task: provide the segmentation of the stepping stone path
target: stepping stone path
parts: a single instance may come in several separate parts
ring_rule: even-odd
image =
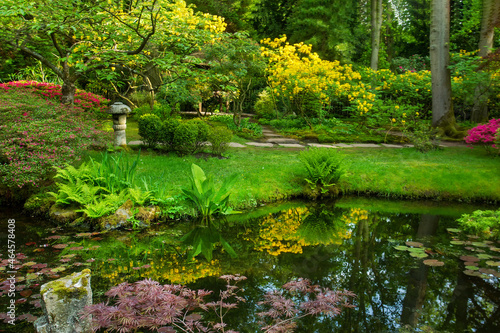
[[[229,147],[238,148],[244,148],[250,146],[256,147],[277,148],[302,148],[311,147],[334,148],[403,148],[414,147],[410,144],[389,144],[383,143],[379,144],[369,143],[357,143],[347,144],[341,143],[331,144],[309,143],[303,143],[297,140],[285,137],[275,132],[270,128],[266,126],[263,127],[262,133],[264,138],[256,142],[247,142],[243,144],[232,142],[228,143]],[[130,141],[127,145],[142,145],[143,141]],[[442,143],[440,147],[455,146],[460,144],[454,143]]]

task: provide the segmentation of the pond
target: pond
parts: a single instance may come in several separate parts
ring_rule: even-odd
[[[174,221],[158,225],[144,231],[125,231],[102,234],[56,229],[46,222],[21,215],[19,211],[3,209],[0,213],[2,224],[0,298],[0,306],[6,309],[8,302],[6,277],[8,272],[7,219],[15,219],[16,265],[16,315],[21,316],[14,327],[1,322],[0,331],[15,332],[33,332],[31,321],[40,315],[40,284],[87,267],[91,269],[94,302],[105,300],[103,293],[113,286],[125,281],[132,282],[149,278],[165,283],[185,284],[194,289],[220,290],[226,284],[217,277],[226,274],[242,274],[248,278],[241,283],[246,300],[227,317],[230,327],[241,332],[258,332],[258,303],[266,291],[277,288],[295,278],[307,278],[316,284],[336,290],[349,290],[355,293],[354,309],[346,309],[337,317],[306,318],[298,323],[297,332],[500,332],[500,243],[480,240],[460,233],[455,221],[462,213],[489,208],[426,202],[390,201],[359,198],[344,198],[335,202],[289,202],[278,205],[267,205],[248,213],[229,216],[223,221],[217,221],[208,226],[198,226],[188,221]]]

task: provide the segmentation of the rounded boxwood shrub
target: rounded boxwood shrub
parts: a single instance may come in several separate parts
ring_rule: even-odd
[[[213,153],[217,155],[221,155],[228,149],[228,145],[232,138],[233,134],[231,130],[224,126],[216,126],[212,127],[208,133],[208,140],[211,144],[211,149]]]
[[[183,122],[178,125],[175,129],[173,139],[173,143],[172,148],[177,151],[180,155],[184,155],[194,153],[197,147],[198,127],[195,122]]]
[[[162,128],[162,123],[159,117],[153,114],[145,114],[139,118],[138,123],[139,134],[142,138],[145,144],[146,144],[150,147],[155,147],[160,140],[160,135]]]
[[[168,118],[170,119],[167,119],[163,122],[161,131],[160,136],[160,142],[171,147],[173,146],[174,140],[174,134],[176,129],[180,124],[181,123],[178,119],[172,118]]]

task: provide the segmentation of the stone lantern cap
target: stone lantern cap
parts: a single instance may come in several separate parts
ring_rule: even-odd
[[[107,112],[108,113],[114,115],[128,114],[131,113],[131,109],[127,105],[122,103],[123,102],[116,102],[110,106]]]

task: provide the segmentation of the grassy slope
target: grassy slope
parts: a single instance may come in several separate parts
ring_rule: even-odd
[[[341,185],[347,193],[368,193],[381,196],[407,198],[424,198],[483,202],[500,201],[500,159],[486,156],[483,150],[457,147],[423,154],[417,152],[413,149],[391,149],[387,148],[375,149],[345,149],[349,165],[347,177],[342,180]],[[240,208],[253,206],[259,202],[269,202],[302,195],[307,186],[304,180],[305,172],[297,157],[299,151],[284,149],[262,149],[249,147],[230,150],[228,159],[210,158],[206,160],[190,156],[178,157],[173,154],[161,155],[143,151],[137,178],[145,177],[164,186],[169,194],[178,194],[181,187],[188,186],[191,163],[196,163],[219,182],[225,177],[235,172],[240,175],[230,200]]]

